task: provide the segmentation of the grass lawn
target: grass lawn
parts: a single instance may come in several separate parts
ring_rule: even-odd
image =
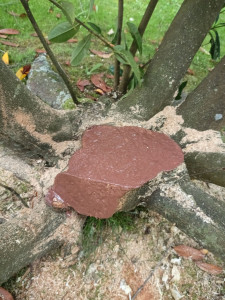
[[[11,47],[0,43],[0,55],[2,56],[6,50],[9,52],[10,62],[10,67],[15,71],[21,67],[32,62],[36,54],[35,50],[43,48],[38,38],[31,36],[34,30],[28,18],[10,15],[10,12],[18,14],[23,14],[24,10],[19,0],[1,0],[0,7],[0,29],[5,28],[12,28],[20,31],[19,35],[10,36],[6,39],[19,45],[18,47]],[[179,8],[183,0],[160,0],[157,6],[143,38],[143,55],[139,58],[141,62],[145,62],[153,56],[161,41],[168,27]],[[80,78],[88,78],[87,71],[99,62],[103,64],[96,72],[106,71],[113,62],[113,58],[107,59],[102,59],[96,56],[90,55],[83,60],[80,66],[74,67],[68,66],[64,63],[70,60],[71,53],[76,44],[63,43],[61,44],[50,44],[55,55],[71,78],[75,82]],[[64,15],[47,0],[40,0],[38,1],[30,0],[29,5],[45,37],[56,24],[66,21]],[[117,11],[117,1],[95,0],[96,11],[91,14],[91,21],[95,23],[101,27],[104,35],[110,42],[114,36],[108,36],[107,33],[111,28],[115,31]],[[216,62],[212,61],[210,56],[200,51],[196,55],[190,67],[194,71],[194,75],[190,76],[186,76],[185,80],[188,80],[187,90],[193,89],[207,74],[209,69],[213,68]],[[130,21],[138,25],[147,4],[149,0],[139,1],[125,1],[124,8],[124,28],[126,40],[129,46],[131,39],[130,35],[127,31],[126,21]],[[76,10],[76,15],[80,14],[80,19],[89,8],[89,1],[73,0],[69,0],[75,4]],[[92,39],[91,49],[106,51],[108,50],[102,43],[95,38]],[[222,37],[225,33],[225,28],[220,28],[218,31],[220,35],[221,43],[221,56],[225,55],[225,39]],[[210,38],[208,35],[203,43],[204,50],[209,51],[210,47],[209,42]],[[76,37],[79,41],[86,33],[85,29],[81,29]],[[220,22],[225,22],[225,17],[223,13],[220,17]],[[0,38],[0,41],[5,39]],[[112,84],[112,81],[107,84]]]

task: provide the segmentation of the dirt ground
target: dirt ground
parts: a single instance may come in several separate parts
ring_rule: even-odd
[[[192,260],[179,257],[173,249],[175,245],[184,244],[200,249],[199,245],[182,233],[178,228],[156,213],[136,209],[133,226],[127,231],[119,227],[113,230],[109,228],[102,229],[101,238],[90,245],[96,245],[88,255],[84,254],[86,250],[78,243],[77,259],[69,266],[65,266],[65,261],[58,250],[32,264],[19,276],[15,280],[11,288],[16,300],[57,300],[92,299],[117,300],[121,299],[154,300],[166,300],[173,299],[220,300],[225,299],[225,279],[223,274],[215,276],[200,270]],[[206,262],[222,266],[222,262],[217,261],[210,252],[206,258]]]

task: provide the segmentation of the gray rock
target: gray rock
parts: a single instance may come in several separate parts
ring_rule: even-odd
[[[27,86],[30,91],[52,107],[56,109],[62,109],[63,104],[69,99],[72,98],[68,90],[60,76],[55,72],[51,68],[50,64],[48,62],[45,54],[41,54],[36,58],[32,64],[29,74],[27,82]]]

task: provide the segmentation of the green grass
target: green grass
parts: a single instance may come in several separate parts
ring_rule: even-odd
[[[23,13],[24,10],[19,0],[1,0],[0,7],[0,28],[13,28],[19,30],[20,34],[15,36],[11,36],[7,39],[20,45],[18,49],[0,44],[0,55],[9,50],[10,62],[10,67],[15,71],[20,67],[32,62],[36,55],[35,50],[38,48],[43,48],[38,38],[30,35],[35,32],[27,17],[23,18],[13,16],[8,13],[12,11],[19,14]],[[152,58],[170,24],[180,7],[182,0],[161,0],[157,5],[154,13],[151,19],[143,39],[143,53],[142,57],[139,56],[141,62],[145,62],[150,58]],[[71,78],[75,82],[80,78],[89,78],[85,71],[87,67],[89,70],[97,63],[102,63],[102,59],[96,56],[89,56],[85,58],[80,66],[74,67],[69,67],[65,65],[66,61],[70,60],[71,53],[76,44],[62,43],[64,44],[52,44],[51,47],[57,58]],[[37,1],[31,0],[29,2],[30,8],[45,37],[57,23],[65,22],[65,18],[58,8],[54,7],[48,0],[41,0]],[[117,15],[117,0],[108,1],[106,0],[96,0],[95,3],[97,9],[96,12],[91,14],[91,21],[95,23],[101,27],[104,35],[110,42],[113,37],[108,37],[107,33],[111,28],[115,30]],[[198,51],[190,67],[194,72],[194,76],[185,76],[188,81],[187,90],[191,90],[206,76],[208,72],[215,64],[208,55]],[[128,46],[131,42],[130,34],[127,31],[127,22],[130,18],[134,19],[134,23],[138,25],[149,1],[145,0],[141,1],[125,1],[124,8],[124,23],[125,35]],[[89,1],[69,0],[75,4],[76,10],[76,14],[81,14],[88,10],[89,6]],[[221,39],[221,56],[225,55],[225,39],[223,39],[225,32],[225,28],[218,29]],[[92,49],[101,50],[103,51],[108,50],[101,42],[93,38]],[[108,70],[109,66],[113,63],[113,58],[103,60],[103,66],[96,73]],[[209,51],[210,47],[209,42],[210,39],[208,35],[203,43],[205,49]],[[80,40],[86,33],[85,29],[81,29],[76,37]],[[220,22],[225,22],[224,14],[220,16]],[[61,13],[61,18],[57,19],[57,13]],[[112,85],[112,80],[107,83]]]
[[[114,234],[118,236],[120,231],[131,231],[135,229],[135,225],[134,221],[136,214],[133,212],[119,212],[114,214],[111,218],[105,219],[97,219],[93,217],[88,217],[84,225],[82,233],[82,238],[81,242],[84,255],[85,258],[91,254],[107,237],[110,229],[111,235]]]

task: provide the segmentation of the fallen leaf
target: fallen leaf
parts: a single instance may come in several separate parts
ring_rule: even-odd
[[[193,70],[189,68],[188,67],[187,73],[188,75],[192,75],[193,76],[195,74]]]
[[[191,247],[185,245],[181,245],[174,247],[174,249],[178,255],[183,257],[190,258],[193,260],[202,260],[204,257],[205,256],[201,251]]]
[[[59,19],[61,18],[61,14],[59,12],[57,15],[56,13],[56,18]]]
[[[135,62],[139,62],[139,59],[136,55],[134,58]]]
[[[114,75],[110,74],[106,74],[106,77],[109,79],[114,79]]]
[[[65,65],[70,66],[71,66],[71,64],[69,60],[67,60],[66,62],[65,60]]]
[[[71,39],[67,40],[67,43],[77,43],[79,41],[76,39]]]
[[[112,89],[111,87],[107,86],[103,79],[101,77],[104,75],[101,73],[97,74],[95,74],[91,76],[91,81],[96,87],[101,89],[102,91],[106,92],[106,93],[111,91]]]
[[[19,44],[16,44],[9,41],[5,41],[1,40],[0,43],[8,46],[15,47],[19,47]]]
[[[85,79],[83,80],[79,79],[76,84],[79,90],[83,92],[84,91],[84,87],[89,85],[92,83],[90,81]]]
[[[19,30],[8,28],[4,28],[6,29],[0,29],[0,34],[1,34],[16,35],[21,33],[18,31]]]
[[[39,54],[44,53],[45,53],[47,52],[43,49],[36,49],[35,52]]]
[[[204,255],[208,254],[209,251],[206,249],[202,249],[200,250],[202,254],[203,252]]]
[[[109,58],[114,54],[112,53],[108,53],[100,51],[90,49],[90,53],[91,52],[96,55],[102,58]]]
[[[96,101],[96,98],[88,94],[86,94],[85,97],[90,99],[94,101]]]
[[[5,39],[9,36],[1,34],[0,34],[0,38],[3,38]]]
[[[93,5],[93,9],[92,7],[93,11],[97,12],[96,11],[96,7],[94,3]]]
[[[99,94],[102,95],[106,94],[100,89],[95,89],[94,91]]]
[[[5,52],[3,56],[2,55],[2,60],[7,66],[9,63],[9,57],[8,52]]]
[[[31,65],[29,64],[27,65],[26,65],[22,67],[17,71],[16,76],[21,80],[25,78],[29,72],[31,68]]]
[[[26,13],[22,13],[18,16],[21,18],[23,18],[27,17],[27,14]]]
[[[34,37],[38,37],[37,33],[35,32],[31,34],[30,35]]]
[[[218,275],[222,273],[223,271],[223,269],[222,268],[215,265],[202,262],[198,261],[197,263],[196,261],[196,265],[202,270],[205,271],[210,274],[214,275]]]

